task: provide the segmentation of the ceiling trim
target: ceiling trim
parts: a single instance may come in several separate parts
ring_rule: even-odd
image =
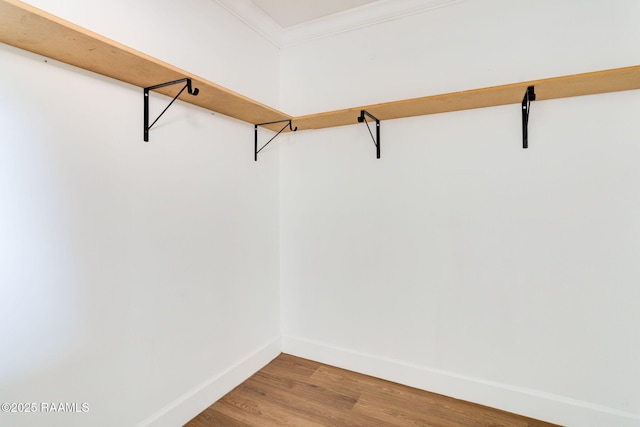
[[[267,14],[250,0],[212,0],[226,10],[277,47],[280,48],[281,46],[283,31],[282,27]]]
[[[377,24],[447,6],[462,2],[467,0],[381,0],[290,27],[284,29],[266,13],[250,0],[212,0],[215,2],[277,47],[283,48]]]
[[[458,3],[467,0],[381,0],[354,8],[284,29],[282,34],[281,47],[289,47],[309,41],[334,35],[412,15]]]

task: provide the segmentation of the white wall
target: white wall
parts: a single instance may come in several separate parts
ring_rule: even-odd
[[[533,2],[500,0],[466,0],[450,6],[283,49],[281,74],[282,88],[282,109],[290,114],[299,115],[369,104],[518,82],[625,66],[637,65],[639,56],[635,44],[640,36],[640,30],[634,22],[640,13],[640,4],[632,0],[616,0],[608,2],[597,0],[542,0]]]
[[[293,134],[281,148],[281,262],[283,350],[292,353],[442,393],[571,426],[640,425],[640,339],[636,329],[640,321],[640,174],[638,166],[640,140],[636,125],[640,112],[638,91],[532,103],[529,150],[521,149],[520,106],[516,105],[382,122],[382,159],[377,160],[368,131],[361,125]],[[633,1],[471,1],[287,48],[282,53],[282,109],[297,114],[630,65],[640,64],[639,2]]]
[[[0,414],[0,426],[94,426],[181,425],[279,353],[279,218],[278,145],[263,151],[260,163],[253,162],[253,126],[177,102],[153,128],[149,144],[142,140],[142,90],[4,45],[0,45],[0,332],[0,402],[88,403],[90,412],[74,414]],[[57,2],[41,0],[33,4],[179,66],[274,105],[277,101],[278,50],[208,1],[168,2]],[[152,113],[158,114],[170,99],[158,96],[151,100]],[[173,43],[173,37],[186,41],[187,53]]]

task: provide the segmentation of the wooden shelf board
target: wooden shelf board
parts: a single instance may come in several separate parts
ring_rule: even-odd
[[[200,89],[199,96],[181,95],[180,100],[253,124],[292,119],[299,130],[327,128],[357,123],[360,110],[366,110],[380,120],[384,120],[520,103],[528,86],[535,85],[536,101],[626,90],[640,89],[640,66],[635,66],[505,85],[364,106],[297,117],[293,118],[286,114],[142,53],[92,32],[17,0],[0,0],[0,41],[32,52],[143,88],[187,77],[192,79],[194,87]],[[179,89],[175,87],[165,87],[156,91],[173,97]],[[280,124],[265,126],[276,131],[282,128]]]
[[[181,100],[213,111],[251,123],[261,123],[289,119],[288,115],[166,63],[47,13],[32,6],[16,0],[0,0],[0,41],[7,44],[143,88],[187,77],[192,79],[194,87],[200,89],[199,96],[181,95]],[[172,97],[180,90],[178,86],[160,88],[156,91]]]
[[[325,128],[352,124],[356,124],[361,110],[366,110],[380,120],[384,120],[496,106],[511,104],[520,104],[528,86],[535,85],[536,101],[628,90],[640,89],[640,66],[628,67],[532,81],[458,92],[371,105],[296,117],[292,123],[300,130]]]

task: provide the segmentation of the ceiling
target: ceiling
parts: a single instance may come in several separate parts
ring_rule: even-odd
[[[283,28],[294,26],[309,21],[367,4],[375,2],[377,0],[253,0],[251,1],[270,16]]]

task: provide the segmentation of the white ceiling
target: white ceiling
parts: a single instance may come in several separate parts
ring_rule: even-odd
[[[212,0],[279,48],[288,47],[308,41],[337,34],[407,16],[456,4],[468,0]]]
[[[251,0],[256,5],[275,20],[282,28],[286,28],[343,11],[366,4],[375,2],[377,0]]]

